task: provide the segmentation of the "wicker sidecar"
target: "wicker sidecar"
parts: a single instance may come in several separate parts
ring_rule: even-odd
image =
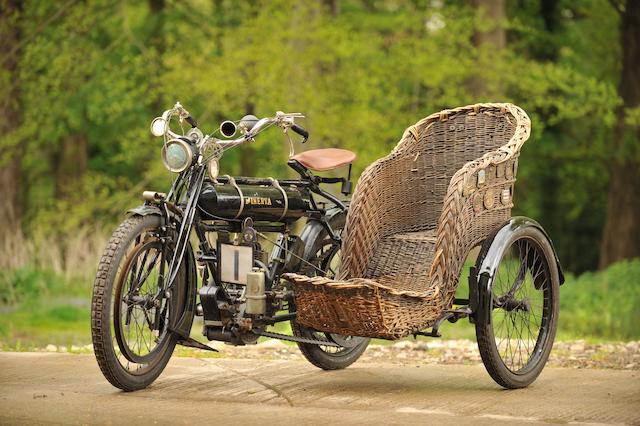
[[[427,116],[406,130],[392,153],[370,165],[362,174],[352,200],[342,241],[342,263],[337,277],[284,275],[294,286],[298,323],[322,331],[347,335],[394,339],[414,334],[438,337],[441,323],[467,317],[475,324],[479,349],[486,368],[497,383],[510,389],[528,386],[539,375],[550,353],[557,327],[559,303],[559,285],[564,281],[561,268],[549,237],[538,223],[528,218],[511,216],[519,152],[530,133],[530,120],[524,111],[514,104],[474,104]],[[465,261],[473,247],[480,247],[475,266],[469,269],[469,298],[456,300],[455,294]]]

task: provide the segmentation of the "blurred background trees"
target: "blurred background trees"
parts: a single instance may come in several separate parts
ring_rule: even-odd
[[[58,241],[62,246],[82,229],[106,235],[145,188],[165,188],[172,176],[160,165],[160,142],[148,133],[148,122],[179,99],[198,119],[203,129],[212,131],[223,119],[238,119],[247,112],[265,116],[279,110],[304,112],[312,136],[308,148],[343,147],[357,151],[356,175],[373,160],[389,152],[407,126],[440,109],[484,101],[514,102],[532,117],[533,133],[521,156],[515,213],[537,218],[551,234],[566,270],[582,273],[640,253],[640,3],[632,0],[329,0],[317,1],[254,0],[40,1],[0,0],[0,232],[3,239],[20,229],[30,241]],[[287,146],[276,131],[251,146],[232,150],[221,163],[224,174],[291,176],[286,166]]]

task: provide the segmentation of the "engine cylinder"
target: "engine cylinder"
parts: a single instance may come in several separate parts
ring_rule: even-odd
[[[265,272],[257,268],[253,268],[253,270],[247,274],[246,301],[246,307],[245,312],[248,314],[266,314],[265,276]]]

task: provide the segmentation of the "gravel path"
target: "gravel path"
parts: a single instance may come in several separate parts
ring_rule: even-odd
[[[469,340],[447,340],[413,341],[405,340],[386,345],[371,344],[357,363],[385,362],[397,365],[430,364],[473,365],[482,363],[476,342]],[[583,341],[556,341],[547,366],[574,368],[588,368],[640,370],[640,341],[624,342],[590,343]],[[230,358],[240,359],[305,360],[296,346],[286,344],[279,340],[271,339],[256,345],[237,347],[226,345],[220,342],[211,342],[209,346],[219,349],[218,353],[206,352],[189,348],[177,347],[176,352],[177,356]],[[69,347],[49,345],[41,351],[52,352],[92,353],[91,345]]]
[[[421,363],[426,364],[461,364],[466,365],[481,364],[481,360],[476,342],[469,340],[443,340],[411,342],[405,340],[388,345],[370,345],[358,362],[382,362],[400,365]],[[640,370],[640,342],[590,344],[583,341],[556,342],[552,351],[548,365],[572,368],[598,368]],[[294,360],[304,359],[296,347],[287,345],[277,340],[270,340],[254,346],[242,347],[232,347],[222,344],[215,345],[223,357],[240,358],[265,358]]]

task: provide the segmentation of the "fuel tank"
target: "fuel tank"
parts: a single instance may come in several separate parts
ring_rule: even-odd
[[[273,183],[268,185],[256,184],[215,183],[210,181],[205,181],[198,202],[198,206],[204,219],[239,219],[250,217],[256,221],[291,222],[303,217],[311,208],[310,195],[308,190],[302,187],[290,186]]]

